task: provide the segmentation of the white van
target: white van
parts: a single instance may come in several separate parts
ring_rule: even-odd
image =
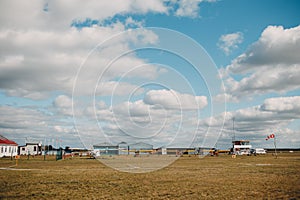
[[[262,148],[256,148],[254,152],[256,154],[266,154],[266,150]]]

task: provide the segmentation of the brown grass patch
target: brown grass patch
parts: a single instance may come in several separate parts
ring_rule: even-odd
[[[272,155],[260,156],[240,156],[234,159],[227,155],[221,155],[218,157],[207,157],[200,159],[197,157],[182,157],[167,167],[153,172],[136,174],[121,172],[115,170],[107,167],[96,160],[84,158],[75,158],[56,162],[54,158],[47,157],[45,162],[42,157],[30,158],[28,161],[26,156],[21,158],[17,167],[11,167],[16,162],[6,158],[0,159],[0,199],[104,199],[215,199],[300,199],[300,153],[281,153],[276,160]],[[10,167],[18,170],[12,170],[2,169]]]

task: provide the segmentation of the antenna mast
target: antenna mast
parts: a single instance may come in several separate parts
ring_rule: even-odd
[[[235,141],[235,136],[234,123],[235,117],[232,118],[233,122],[233,141]]]

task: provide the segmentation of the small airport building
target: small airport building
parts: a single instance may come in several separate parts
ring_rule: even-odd
[[[248,140],[234,140],[236,141],[232,141],[232,153],[236,155],[250,155],[251,153],[250,151],[252,147],[252,145],[250,145],[250,141]]]
[[[118,155],[119,152],[118,145],[114,145],[110,143],[106,142],[102,143],[100,143],[93,145],[93,152],[98,155]]]
[[[27,142],[25,145],[21,146],[19,146],[19,155],[38,155],[42,154],[42,146],[41,142]]]
[[[129,146],[126,142],[122,142],[118,144],[118,149],[119,155],[128,155],[129,153]]]
[[[153,145],[142,142],[137,142],[139,143],[130,144],[129,147],[129,151],[130,153],[128,154],[147,154],[152,153],[153,149]]]
[[[153,149],[153,145],[142,142],[135,143],[131,144],[127,144],[126,142],[122,142],[116,145],[106,142],[102,143],[100,143],[93,145],[93,152],[96,156],[105,155],[120,155],[143,154],[147,154],[152,153]]]
[[[189,147],[185,148],[183,147],[162,147],[156,148],[151,144],[150,144],[143,142],[138,142],[129,144],[125,142],[121,142],[117,144],[112,144],[108,142],[102,142],[104,143],[99,143],[94,145],[91,154],[95,157],[97,157],[107,155],[151,155],[170,155],[179,156],[185,154],[190,155],[194,155],[199,154],[199,150],[202,148]]]
[[[15,142],[4,137],[5,136],[0,135],[0,157],[12,157],[18,155],[18,144]]]

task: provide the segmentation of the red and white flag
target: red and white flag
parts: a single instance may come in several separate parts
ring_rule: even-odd
[[[268,135],[266,139],[267,140],[273,138],[275,138],[275,134],[270,134],[272,135]]]

